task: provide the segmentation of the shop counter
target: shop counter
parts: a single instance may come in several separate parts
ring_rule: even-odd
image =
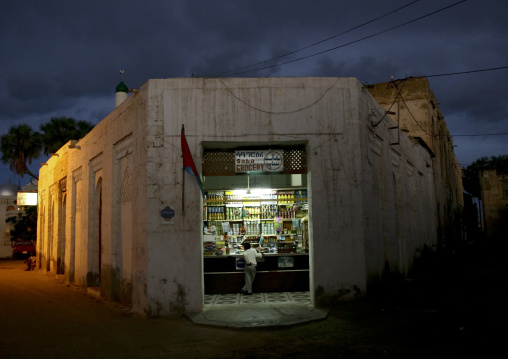
[[[309,257],[308,253],[264,253],[263,258],[258,261],[256,277],[254,281],[253,288],[253,292],[275,292],[298,291],[309,291]],[[204,281],[206,294],[221,294],[236,293],[240,291],[244,284],[244,267],[243,254],[230,254],[228,255],[216,255],[204,256]]]

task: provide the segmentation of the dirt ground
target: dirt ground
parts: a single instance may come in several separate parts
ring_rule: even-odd
[[[55,278],[39,271],[31,272],[24,271],[23,260],[0,260],[0,358],[280,358],[483,358],[496,357],[506,333],[506,261],[502,260],[504,252],[487,246],[468,246],[457,252],[433,255],[424,263],[417,264],[417,270],[409,280],[395,281],[384,287],[374,296],[360,300],[340,302],[332,307],[329,316],[325,320],[286,328],[249,330],[208,327],[195,325],[185,317],[163,318],[146,318],[134,315],[120,305],[97,299],[87,294],[80,288],[59,283]]]

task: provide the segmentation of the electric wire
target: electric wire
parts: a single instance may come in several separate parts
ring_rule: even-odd
[[[408,111],[412,118],[415,122],[420,128],[423,132],[430,136],[432,136],[432,134],[428,133],[416,119],[415,117],[410,110],[409,107],[402,96],[401,94],[400,97],[402,101],[406,107],[407,111]]]
[[[281,63],[266,66],[249,70],[232,73],[229,74],[229,76],[243,74],[251,72],[263,70],[278,66],[286,65],[292,63],[296,62],[313,57],[335,50],[369,39],[380,35],[399,28],[410,24],[425,18],[436,14],[451,8],[460,4],[467,0],[462,0],[442,8],[421,16],[408,21],[403,23],[364,37],[349,42],[335,47],[312,54],[294,59]]]
[[[396,87],[398,90],[397,95],[396,95],[394,100],[388,109],[389,110],[386,110],[382,117],[376,122],[371,124],[373,128],[377,126],[381,123],[388,113],[390,113],[391,109],[396,102],[402,91],[408,79],[406,79],[408,78],[404,79],[401,88],[400,86],[400,90],[396,85]],[[396,83],[393,81],[389,82],[392,83]]]
[[[486,136],[497,136],[508,135],[508,133],[488,133],[486,134],[465,134],[451,135],[448,137],[469,137]]]
[[[435,77],[439,77],[450,76],[467,74],[483,72],[501,70],[508,69],[508,66],[501,66],[499,67],[482,69],[457,72],[438,74],[429,75],[421,76],[422,77],[430,78]]]
[[[432,136],[419,123],[411,112],[407,104],[402,96],[400,95],[405,82],[409,79],[415,77],[407,77],[404,79],[395,81],[404,81],[404,84],[396,96],[389,108],[384,114],[380,120],[372,124],[372,127],[376,127],[384,118],[390,111],[393,106],[396,102],[398,96],[400,96],[407,109],[409,113],[413,119],[418,125],[427,135]],[[504,66],[500,67],[492,68],[473,70],[466,71],[455,73],[450,73],[437,75],[421,76],[417,77],[426,77],[447,76],[458,75],[490,71],[494,71],[499,70],[508,69],[508,66]],[[508,135],[508,132],[503,132],[499,133],[494,133],[472,134],[443,135],[432,135],[435,137],[446,137],[450,138],[457,137],[470,137],[493,136],[499,136]]]
[[[238,96],[219,78],[219,80],[231,95],[237,100],[241,102],[247,106],[257,111],[269,114],[278,115],[295,113],[306,109],[311,107],[321,100],[339,81],[340,78],[337,78],[335,82],[326,89],[324,91],[319,97],[309,104],[291,111],[283,111],[277,112],[264,110],[256,107],[250,104],[246,101]]]
[[[396,9],[375,18],[356,26],[337,34],[324,39],[305,46],[296,50],[274,57],[253,64],[234,69],[235,70],[224,71],[220,73],[204,77],[216,77],[223,76],[236,71],[243,70],[277,60],[294,54],[326,42],[367,25],[370,24],[395,13],[420,1],[421,0],[415,0]]]
[[[508,69],[508,66],[499,66],[499,67],[480,69],[448,73],[439,74],[420,76],[423,77],[430,78],[434,77],[438,77],[451,76],[468,74],[484,72],[493,71],[504,70]],[[508,132],[502,132],[500,133],[494,133],[472,134],[465,134],[443,135],[435,135],[435,137],[447,137],[451,138],[456,137],[471,137],[494,136],[501,136],[508,135]]]

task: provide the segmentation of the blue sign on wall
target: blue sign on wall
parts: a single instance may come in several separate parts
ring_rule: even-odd
[[[175,211],[171,207],[167,206],[161,210],[161,217],[166,221],[170,221],[175,215]]]

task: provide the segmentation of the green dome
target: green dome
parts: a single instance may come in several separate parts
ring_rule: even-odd
[[[128,93],[129,91],[129,90],[126,84],[122,81],[116,86],[116,92],[123,92]]]

